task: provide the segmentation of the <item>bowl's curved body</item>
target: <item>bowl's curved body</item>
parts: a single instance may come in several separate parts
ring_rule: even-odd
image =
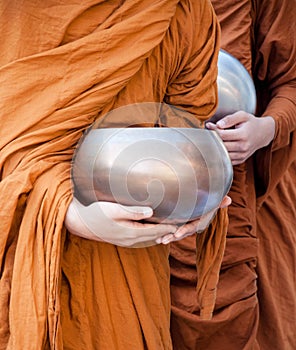
[[[215,114],[211,119],[214,123],[226,115],[242,110],[254,114],[256,109],[256,92],[254,83],[249,73],[240,61],[224,50],[220,50],[218,58],[218,75],[217,79],[218,91],[218,106]]]
[[[77,148],[73,163],[72,174],[75,187],[75,196],[86,205],[96,201],[109,201],[127,205],[134,205],[151,206],[155,212],[150,221],[159,222],[186,222],[197,218],[213,209],[217,208],[231,186],[233,173],[230,159],[226,149],[216,132],[204,129],[180,128],[109,128],[104,129],[92,129],[85,137]]]

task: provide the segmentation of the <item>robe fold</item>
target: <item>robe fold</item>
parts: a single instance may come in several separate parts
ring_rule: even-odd
[[[191,112],[200,123],[212,116],[217,104],[217,61],[219,46],[219,26],[209,1],[163,0],[152,2],[145,0],[123,1],[115,0],[106,2],[101,0],[71,1],[46,0],[41,2],[14,0],[0,3],[0,31],[3,39],[0,44],[0,165],[1,169],[0,196],[1,207],[0,214],[0,349],[20,350],[33,349],[146,349],[172,349],[169,330],[170,305],[168,247],[163,245],[136,249],[123,248],[104,243],[89,241],[70,234],[62,224],[72,195],[71,163],[74,150],[84,131],[108,111],[117,107],[144,102],[165,102]],[[200,287],[200,300],[208,300],[209,276],[217,271],[224,247],[227,220],[225,211],[221,211],[213,223],[213,228],[204,236],[205,251],[199,255],[201,267],[206,249],[210,247],[207,269],[203,269],[204,282]]]
[[[296,95],[295,91],[296,57],[296,24],[295,19],[296,1],[255,1],[245,0],[225,1],[211,0],[221,25],[222,35],[222,47],[236,57],[242,62],[254,79],[258,96],[258,116],[272,116],[276,122],[276,134],[272,144],[260,150],[245,163],[234,167],[234,180],[229,194],[233,200],[229,210],[229,225],[217,293],[216,307],[211,322],[205,322],[199,318],[200,306],[196,296],[196,285],[198,278],[195,261],[195,242],[192,237],[173,244],[170,252],[172,312],[171,329],[174,348],[179,350],[188,349],[250,350],[257,349],[286,349],[291,350],[296,348],[295,317],[296,313],[295,284],[295,261],[296,257],[295,232],[295,157]],[[259,211],[256,217],[256,206]]]
[[[296,176],[296,30],[296,1],[265,1],[256,3],[256,23],[257,31],[256,49],[258,53],[254,66],[258,94],[260,115],[270,115],[276,120],[276,133],[273,141],[266,150],[259,150],[255,156],[255,168],[257,172],[258,181],[256,185],[258,198],[257,203],[257,235],[259,242],[257,274],[258,274],[258,292],[260,315],[257,337],[260,349],[277,349],[294,350],[296,346],[296,334],[295,330],[296,314],[296,231],[295,227],[296,211],[296,190],[295,186]],[[265,164],[264,169],[261,164]]]

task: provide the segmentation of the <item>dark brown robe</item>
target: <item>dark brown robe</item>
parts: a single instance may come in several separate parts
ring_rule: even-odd
[[[255,160],[255,169],[264,169],[257,172],[257,190],[258,194],[257,209],[257,236],[259,240],[258,262],[257,271],[258,276],[259,324],[257,340],[261,349],[277,349],[294,350],[296,346],[296,334],[295,330],[296,318],[296,228],[295,224],[296,216],[296,50],[296,0],[276,1],[258,1],[256,7],[256,44],[255,49],[257,54],[254,66],[259,103],[259,115],[272,115],[276,122],[276,133],[274,141],[267,149],[257,152]]]

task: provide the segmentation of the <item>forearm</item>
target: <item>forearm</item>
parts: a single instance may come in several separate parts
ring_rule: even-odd
[[[296,144],[294,135],[296,128],[296,100],[295,87],[291,85],[288,87],[282,86],[270,101],[262,116],[272,116],[275,122],[275,132],[273,140],[269,145],[261,149],[256,152],[255,160],[257,195],[263,198],[276,186],[284,174],[289,168],[292,162],[296,160]]]

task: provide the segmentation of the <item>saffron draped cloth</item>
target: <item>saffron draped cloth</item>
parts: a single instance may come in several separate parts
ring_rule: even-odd
[[[103,1],[98,0],[76,1],[47,0],[43,2],[14,0],[0,4],[0,26],[2,39],[0,45],[0,165],[1,171],[0,194],[0,349],[20,350],[29,349],[172,349],[169,328],[170,308],[168,247],[163,245],[136,249],[121,248],[110,244],[85,240],[67,232],[63,223],[67,208],[72,198],[71,163],[74,150],[84,131],[104,114],[114,108],[132,103],[149,102],[165,102],[191,112],[201,122],[212,116],[217,104],[217,59],[219,47],[219,29],[210,1],[164,0]],[[208,231],[199,237],[197,260],[202,278],[197,291],[206,317],[210,317],[215,299],[215,288],[225,242],[227,215],[225,210],[220,210]]]
[[[276,126],[275,138],[268,146],[259,150],[246,162],[234,167],[234,178],[229,194],[233,200],[228,209],[229,223],[225,251],[221,269],[217,291],[216,305],[211,322],[201,320],[199,316],[200,306],[194,295],[197,276],[195,260],[195,241],[190,237],[172,245],[171,253],[172,331],[173,343],[176,349],[215,349],[224,350],[287,349],[291,350],[296,348],[295,317],[296,313],[295,274],[296,265],[295,224],[296,210],[295,206],[296,192],[295,186],[296,166],[295,134],[296,124],[296,23],[295,19],[296,1],[258,0],[211,0],[221,26],[221,47],[239,59],[253,77],[256,87],[258,105],[256,115],[260,117],[270,116],[274,118]]]

